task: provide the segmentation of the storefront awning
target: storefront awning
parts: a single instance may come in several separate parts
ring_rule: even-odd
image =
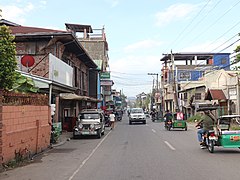
[[[81,96],[71,93],[60,93],[60,99],[71,100],[76,100],[94,102],[100,102],[103,101],[95,98],[94,98],[86,96]]]

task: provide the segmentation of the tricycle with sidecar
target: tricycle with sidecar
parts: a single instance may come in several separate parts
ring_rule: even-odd
[[[222,115],[215,119],[214,128],[213,127],[214,130],[209,131],[205,134],[204,135],[204,146],[208,149],[210,153],[213,153],[214,151],[214,147],[217,146],[225,148],[240,148],[240,127],[239,130],[235,130],[231,127],[234,125],[238,127],[239,127],[240,123],[240,115]],[[197,111],[207,110],[205,109],[207,108],[203,109],[198,109]],[[208,109],[211,111],[215,109],[213,108]]]
[[[179,119],[181,118],[177,118],[177,113],[176,113],[172,115],[174,116],[173,117],[172,120],[168,122],[165,124],[165,128],[168,130],[175,129],[182,129],[186,131],[187,131],[187,123],[184,119],[183,121],[183,118]]]

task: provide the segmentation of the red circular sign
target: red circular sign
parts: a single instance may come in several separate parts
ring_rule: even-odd
[[[30,67],[33,66],[33,65],[35,62],[34,58],[32,56],[28,55],[24,55],[21,59],[21,64],[26,67]]]

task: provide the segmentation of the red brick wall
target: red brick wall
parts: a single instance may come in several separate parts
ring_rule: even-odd
[[[50,107],[46,105],[44,106],[29,105],[17,106],[4,106],[0,106],[0,162],[3,163],[15,158],[15,152],[17,153],[21,151],[25,151],[30,153],[33,155],[42,151],[47,148],[50,144],[50,137],[51,127],[48,122],[51,122],[50,115]]]

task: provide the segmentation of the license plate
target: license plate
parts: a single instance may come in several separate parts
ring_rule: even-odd
[[[79,131],[75,131],[74,134],[76,135],[80,135],[80,132]]]
[[[230,136],[230,140],[233,141],[239,141],[240,140],[240,136]]]
[[[213,136],[209,136],[209,140],[217,140],[217,137]]]
[[[84,131],[80,133],[83,135],[96,135],[98,133],[95,131]]]
[[[182,126],[182,123],[178,123],[177,126]]]
[[[83,131],[82,134],[84,135],[88,135],[90,133],[87,131]]]

